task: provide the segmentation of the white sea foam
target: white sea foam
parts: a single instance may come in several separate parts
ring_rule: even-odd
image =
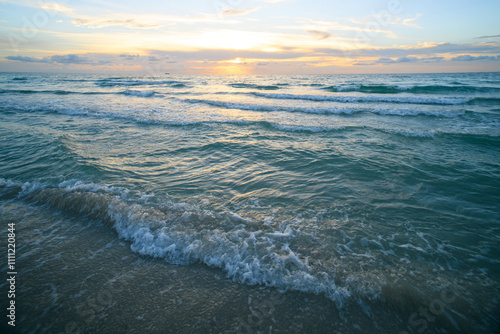
[[[174,264],[204,263],[209,266],[220,268],[232,281],[252,285],[259,284],[277,288],[282,291],[293,290],[324,295],[342,306],[352,295],[378,298],[382,284],[373,284],[381,279],[376,271],[380,257],[398,258],[409,263],[422,256],[432,258],[438,256],[450,259],[454,256],[436,249],[436,243],[419,232],[411,233],[420,241],[405,239],[395,244],[390,237],[379,236],[373,239],[368,235],[362,238],[347,234],[343,229],[333,230],[326,225],[328,236],[332,237],[332,231],[337,235],[335,248],[320,249],[329,241],[324,239],[318,240],[317,227],[308,232],[299,217],[292,221],[282,221],[279,227],[266,217],[263,222],[257,222],[230,211],[212,211],[187,203],[167,201],[158,206],[151,206],[146,203],[152,195],[138,194],[131,196],[128,189],[85,182],[78,180],[65,181],[55,185],[33,182],[21,183],[0,178],[0,186],[19,188],[17,197],[40,204],[48,204],[58,210],[64,210],[108,222],[117,232],[120,238],[130,241],[132,250],[141,254],[163,259]],[[358,261],[367,261],[375,266],[373,275],[365,267],[360,273],[348,272]],[[322,253],[328,249],[333,258],[315,259],[316,249]],[[471,257],[471,261],[486,261],[491,259],[479,256]],[[297,246],[304,243],[321,246],[305,249]],[[347,276],[337,277],[337,270],[348,271]],[[318,215],[324,215],[325,211],[319,211]],[[107,246],[99,251],[106,251]]]
[[[16,186],[19,186],[20,184],[21,183],[10,180],[7,180],[3,178],[0,178],[0,186],[2,186],[8,188]]]
[[[416,86],[414,85],[397,85],[397,87],[396,85],[397,89],[405,91],[403,90],[410,90],[414,88]]]
[[[253,230],[243,227],[252,221],[242,218],[234,213],[222,214],[221,218],[237,224],[234,228],[228,230],[214,229],[206,229],[195,231],[184,231],[176,224],[165,224],[163,218],[156,216],[144,215],[143,208],[138,206],[131,206],[123,201],[113,200],[108,211],[110,216],[115,223],[115,227],[121,237],[132,242],[132,249],[141,254],[164,258],[171,263],[182,264],[200,262],[223,269],[228,277],[235,281],[251,285],[260,284],[276,287],[281,290],[294,290],[324,294],[341,305],[350,294],[347,288],[335,286],[334,277],[317,276],[316,271],[308,265],[306,260],[299,254],[292,250],[286,240],[294,237],[296,232],[291,228],[282,232],[264,233],[259,230]],[[188,215],[183,214],[179,220],[207,219],[198,213],[193,213]],[[159,226],[153,230],[151,226]]]
[[[465,114],[465,111],[461,110],[460,111],[440,110],[420,109],[398,108],[393,108],[389,109],[385,108],[377,108],[369,111],[375,114],[381,115],[402,116],[419,116],[421,115],[426,116],[430,116],[451,118],[459,116]]]
[[[78,180],[73,179],[73,180],[64,181],[58,184],[58,187],[70,192],[73,191],[77,191],[84,190],[94,192],[103,191],[103,192],[116,194],[123,198],[126,198],[129,191],[128,189],[120,187],[116,187],[107,185],[101,185],[93,183],[85,182]]]
[[[234,281],[251,285],[259,284],[275,287],[283,291],[292,290],[322,294],[333,300],[340,306],[351,293],[347,287],[336,286],[333,273],[328,274],[311,266],[306,258],[290,245],[291,240],[303,236],[293,224],[283,224],[279,230],[265,233],[254,226],[253,221],[231,212],[209,212],[187,204],[179,203],[164,204],[161,211],[127,199],[127,190],[120,194],[120,189],[112,187],[79,181],[68,181],[61,183],[56,187],[34,183],[24,183],[18,197],[31,198],[37,202],[46,201],[57,208],[70,208],[81,212],[81,214],[105,218],[109,220],[118,233],[119,237],[130,241],[132,250],[138,253],[164,259],[171,263],[182,264],[201,262],[209,266],[220,268]],[[19,183],[0,179],[1,184],[19,187]],[[195,231],[189,226],[198,226]]]
[[[344,86],[339,86],[335,87],[338,92],[355,91],[359,90],[362,87],[358,85],[346,85]]]

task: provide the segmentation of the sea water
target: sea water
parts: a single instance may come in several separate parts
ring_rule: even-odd
[[[16,226],[16,330],[27,333],[215,333],[254,332],[277,333],[327,332],[352,333],[411,333],[496,332],[500,325],[500,73],[448,74],[236,76],[132,76],[1,73],[0,78],[0,175],[1,245],[7,251],[8,223]],[[7,295],[8,282],[2,281],[2,294]],[[10,271],[4,261],[3,273]]]

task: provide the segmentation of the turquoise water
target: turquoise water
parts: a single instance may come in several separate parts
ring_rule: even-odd
[[[0,74],[0,203],[3,225],[17,223],[18,329],[22,332],[253,332],[379,332],[396,333],[495,332],[500,324],[500,73],[390,75],[273,76],[163,76],[57,75],[6,73]],[[7,243],[7,227],[0,231],[3,245]]]

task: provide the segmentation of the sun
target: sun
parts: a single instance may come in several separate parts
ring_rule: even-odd
[[[240,64],[244,61],[241,60],[241,58],[236,58],[236,59],[228,61],[229,63]]]
[[[252,68],[248,66],[241,59],[237,58],[236,60],[231,61],[227,61],[225,64],[213,67],[212,69],[213,73],[220,75],[245,75],[252,74]]]

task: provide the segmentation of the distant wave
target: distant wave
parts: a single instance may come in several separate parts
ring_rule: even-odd
[[[151,97],[155,95],[155,92],[153,91],[143,91],[129,90],[125,90],[122,94],[131,96],[142,97]]]
[[[207,124],[231,124],[239,126],[258,126],[268,130],[284,132],[297,133],[307,133],[330,132],[339,132],[347,130],[355,129],[355,127],[351,127],[339,126],[335,127],[325,126],[301,125],[285,124],[281,124],[273,122],[265,121],[257,121],[235,120],[230,121],[220,122],[211,122]]]
[[[14,90],[0,89],[0,94],[10,93],[17,94],[44,94],[67,95],[73,94],[80,95],[104,95],[121,94],[130,96],[145,97],[149,97],[153,96],[157,92],[150,91],[126,90],[118,93],[114,92],[89,91],[85,92],[72,91],[60,90]]]
[[[133,80],[111,79],[106,79],[104,80],[100,80],[96,82],[97,85],[102,87],[125,86],[130,86],[151,85],[164,85],[175,88],[182,88],[187,87],[186,83],[174,80]]]
[[[370,113],[382,116],[409,116],[414,117],[418,116],[439,117],[456,117],[466,114],[465,110],[456,111],[448,110],[437,110],[402,108],[398,107],[392,108],[380,108],[376,107],[370,108],[366,107],[338,107],[290,106],[279,106],[244,103],[239,103],[201,99],[184,99],[176,98],[176,100],[192,104],[200,103],[221,108],[260,112],[284,112],[297,113],[335,115],[345,115],[347,116],[362,113]],[[70,108],[48,107],[32,107],[10,106],[11,109],[16,110],[33,112],[34,111],[53,111],[65,114],[87,114],[94,115],[98,117],[105,117],[109,114],[117,118],[143,119],[138,115],[129,115],[117,113],[107,113],[105,112],[95,113],[84,110]],[[124,90],[126,91],[115,93],[94,92],[84,93],[79,93],[64,91],[51,91],[48,93],[66,95],[69,94],[119,94],[134,97],[150,98],[163,95],[156,95],[155,91]],[[47,92],[30,91],[29,93],[47,93]]]
[[[421,110],[405,108],[394,108],[390,109],[384,108],[386,109],[372,109],[367,111],[372,113],[384,116],[384,115],[391,116],[422,116],[439,117],[452,118],[460,116],[465,114],[469,111],[465,110],[454,111],[448,110],[440,110],[434,111],[425,109]]]
[[[289,132],[308,132],[312,133],[323,132],[338,132],[347,129],[347,127],[336,127],[318,126],[296,125],[277,124],[273,123],[269,123],[269,125],[275,129],[282,131]]]
[[[331,95],[307,95],[285,94],[277,94],[256,92],[252,92],[251,95],[272,99],[288,99],[314,101],[326,101],[346,103],[367,102],[405,103],[408,104],[426,104],[449,105],[455,105],[464,104],[470,101],[470,98],[433,97],[411,96],[359,96]]]
[[[280,87],[276,85],[257,85],[253,84],[237,83],[232,83],[234,84],[229,84],[230,87],[237,88],[255,89],[262,90],[276,90],[280,89]]]
[[[489,105],[493,105],[498,106],[500,103],[500,98],[486,97],[478,97],[470,100],[468,104],[475,105],[473,104],[483,105],[481,104]]]
[[[290,112],[299,112],[313,114],[325,114],[350,115],[365,112],[381,115],[394,116],[421,116],[446,117],[456,117],[465,113],[465,111],[452,111],[442,110],[438,111],[410,109],[406,108],[394,108],[390,109],[384,108],[362,108],[332,107],[328,108],[322,107],[304,107],[300,106],[294,107],[274,106],[254,104],[236,103],[232,102],[208,100],[204,99],[179,99],[182,101],[190,103],[201,103],[213,106],[230,109],[236,109],[249,111],[266,112],[277,112],[281,111]]]
[[[334,92],[361,92],[365,93],[388,94],[406,93],[427,94],[450,93],[500,93],[500,87],[485,87],[463,86],[430,85],[419,86],[409,85],[338,85],[336,86],[329,86],[320,88],[323,90]]]
[[[251,111],[258,111],[271,112],[275,111],[298,112],[318,114],[352,114],[356,112],[360,112],[354,109],[346,108],[327,108],[305,107],[289,107],[275,106],[263,105],[251,104],[237,103],[221,101],[208,100],[202,99],[184,99],[180,101],[191,103],[201,103],[213,106],[225,108],[230,109],[237,109]]]
[[[284,125],[276,123],[264,121],[250,121],[242,119],[214,120],[206,120],[194,121],[184,120],[160,119],[149,118],[147,113],[129,113],[107,112],[95,112],[84,109],[58,108],[56,109],[40,107],[32,108],[26,108],[10,106],[5,109],[6,112],[18,111],[25,112],[41,112],[56,113],[66,115],[83,116],[101,118],[121,119],[144,124],[168,126],[201,126],[221,124],[231,124],[241,126],[250,126],[248,125],[260,126],[269,130],[277,130],[289,132],[310,132],[341,131],[346,127],[329,127],[297,125]],[[1,106],[0,111],[4,111]]]
[[[406,129],[399,130],[383,129],[374,128],[367,126],[358,127],[354,126],[327,126],[303,124],[284,124],[266,121],[251,121],[243,119],[213,120],[207,120],[193,121],[185,120],[159,119],[149,118],[148,113],[130,113],[130,114],[114,112],[94,112],[82,109],[63,109],[31,108],[9,107],[5,111],[10,113],[14,110],[29,112],[47,112],[68,115],[116,119],[121,119],[142,124],[146,124],[173,127],[182,127],[186,126],[190,127],[220,125],[225,124],[239,126],[255,126],[263,128],[267,130],[294,133],[309,133],[332,132],[352,131],[356,130],[361,131],[381,131],[389,134],[407,137],[408,138],[434,138],[436,133],[433,131],[421,131]],[[395,109],[392,113],[397,116],[417,115],[417,112],[412,113],[408,110],[405,115]],[[385,111],[385,113],[391,113],[391,111]],[[455,133],[449,133],[452,135],[458,135]],[[384,114],[383,110],[378,113]],[[484,136],[481,133],[477,136]]]
[[[34,90],[12,89],[0,89],[0,93],[25,94],[45,94],[66,95],[72,94],[91,95],[99,95],[112,94],[114,93],[106,92],[98,92],[94,91],[86,92],[68,91],[64,90]]]
[[[60,79],[60,81],[65,82],[95,82],[95,80],[93,79]]]

